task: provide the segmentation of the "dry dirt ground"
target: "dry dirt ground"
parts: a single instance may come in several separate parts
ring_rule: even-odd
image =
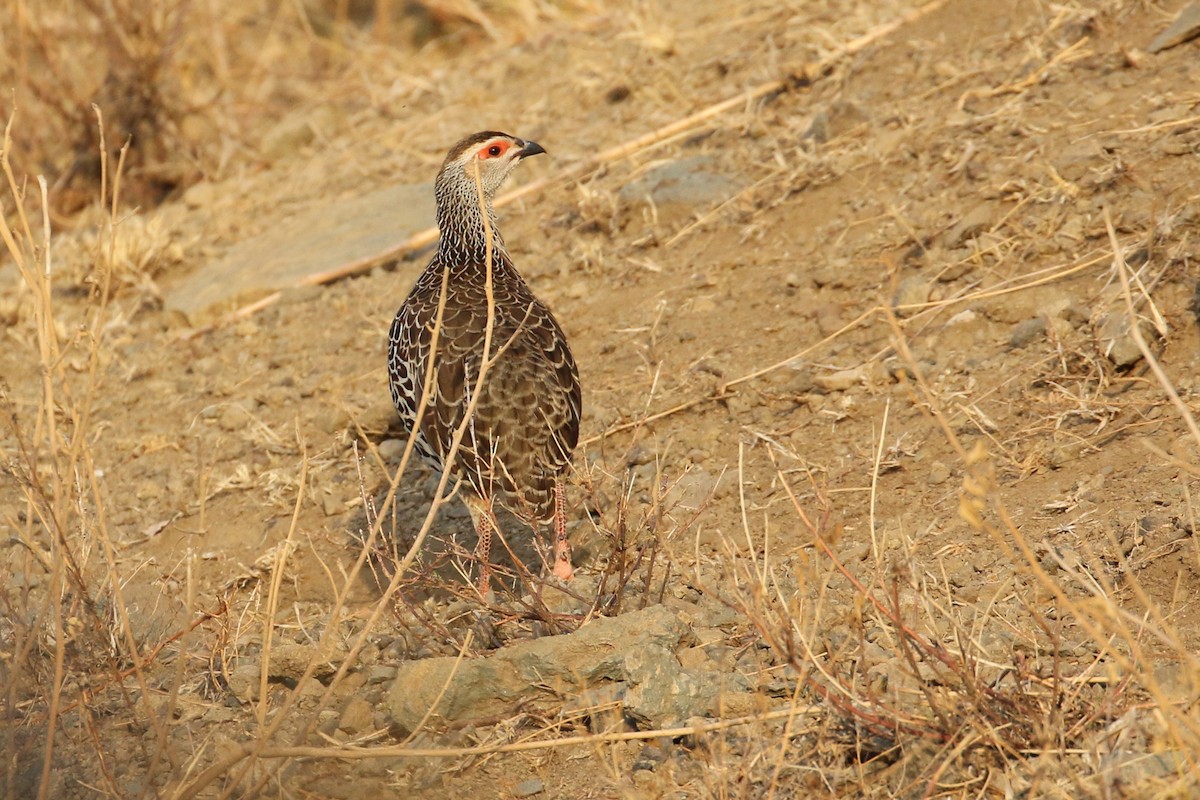
[[[261,48],[233,55],[263,62],[239,132],[191,167],[163,203],[121,208],[114,230],[94,206],[55,215],[54,288],[42,298],[9,260],[0,269],[5,471],[1,478],[5,791],[12,797],[631,797],[1168,797],[1196,792],[1200,558],[1194,533],[1200,345],[1195,318],[1200,69],[1195,42],[1147,53],[1182,4],[951,0],[846,55],[838,48],[918,7],[896,2],[625,2],[535,7],[473,6],[420,49],[401,23],[338,34],[300,25],[289,3],[257,20]],[[586,416],[570,494],[578,597],[529,600],[533,583],[508,580],[487,614],[469,594],[471,525],[456,500],[440,509],[417,559],[379,602],[434,499],[436,476],[413,464],[386,498],[404,436],[393,425],[384,366],[385,332],[428,250],[319,287],[294,288],[255,314],[225,316],[249,295],[190,319],[165,309],[162,300],[229,250],[308,209],[396,184],[430,182],[447,147],[466,132],[492,127],[539,141],[551,155],[521,165],[512,187],[556,176],[598,154],[777,79],[782,85],[524,196],[499,212],[514,261],[563,322],[582,372]],[[388,700],[413,661],[461,653],[472,659],[662,603],[690,628],[677,654],[684,667],[737,679],[726,700],[694,712],[709,722],[761,717],[718,730],[488,752],[495,745],[647,729],[645,720],[578,710],[580,689],[548,681],[484,714],[398,725]],[[42,239],[35,164],[9,153],[37,244]],[[324,72],[270,71],[308,46]],[[322,747],[390,747],[387,757],[330,758]],[[510,524],[507,536],[527,564],[538,564],[530,535]],[[360,545],[380,513],[385,523],[360,571]],[[412,757],[396,747],[484,749]],[[97,262],[117,271],[105,305]]]

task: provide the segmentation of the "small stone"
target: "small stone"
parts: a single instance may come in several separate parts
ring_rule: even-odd
[[[352,735],[368,731],[372,727],[373,711],[370,703],[359,697],[352,697],[345,705],[340,715],[337,728]]]
[[[336,516],[342,513],[346,508],[345,501],[341,498],[332,494],[326,494],[322,496],[322,507],[324,514],[328,517]]]
[[[996,207],[990,202],[985,202],[975,207],[965,214],[960,220],[948,233],[945,240],[945,245],[951,248],[956,247],[975,237],[980,233],[990,228],[994,219],[996,219]]]
[[[182,199],[185,205],[192,209],[201,208],[212,208],[219,196],[219,191],[215,185],[206,181],[202,181],[189,187],[183,194]]]
[[[245,429],[250,422],[251,418],[247,410],[239,404],[231,403],[222,407],[217,416],[217,423],[222,429],[228,432],[235,432]]]
[[[946,283],[954,281],[968,274],[974,269],[975,265],[973,261],[968,258],[961,258],[946,264],[937,274],[935,279],[939,282]]]
[[[368,670],[366,683],[371,684],[389,683],[394,680],[397,672],[396,666],[377,664],[371,666]]]
[[[827,337],[832,335],[838,331],[843,326],[842,317],[842,309],[838,304],[830,303],[821,306],[816,312],[816,322],[821,335]]]
[[[814,383],[826,391],[844,391],[867,380],[866,364],[854,369],[844,370],[828,375],[814,376]]]
[[[892,301],[893,308],[899,317],[907,317],[919,312],[921,308],[930,298],[932,286],[923,276],[915,275],[901,280]]]
[[[848,276],[852,274],[849,259],[840,258],[823,267],[810,272],[809,276],[816,287],[821,288],[829,287],[834,289],[846,287]]]
[[[653,771],[661,764],[666,761],[668,754],[663,748],[654,743],[648,743],[643,746],[633,763],[632,768],[633,772],[644,771]]]
[[[1106,357],[1117,367],[1128,367],[1142,359],[1142,353],[1133,334],[1128,316],[1122,313],[1113,312],[1102,316],[1098,328],[1098,337]],[[1140,331],[1145,339],[1148,332],[1148,326],[1139,320]]]
[[[929,472],[929,483],[936,485],[943,483],[948,480],[951,474],[950,468],[944,462],[936,461],[930,465]]]
[[[1168,156],[1183,156],[1190,155],[1197,150],[1196,144],[1189,139],[1176,137],[1165,140],[1159,144],[1159,149],[1162,154]]]
[[[331,434],[335,433],[348,427],[350,420],[349,415],[345,408],[337,407],[327,408],[325,413],[318,417],[317,422],[319,429],[326,433]]]
[[[403,455],[405,449],[406,443],[399,439],[386,439],[379,443],[377,447],[380,457],[384,460],[390,463],[395,463],[399,462]]]
[[[1015,349],[1024,347],[1040,337],[1044,336],[1047,328],[1047,319],[1043,316],[1038,316],[1016,324],[1010,337],[1010,346]]]
[[[534,778],[525,780],[518,784],[513,789],[513,796],[518,798],[529,797],[539,794],[544,790],[544,783],[539,779]]]
[[[1173,22],[1154,39],[1147,48],[1148,53],[1153,54],[1185,42],[1200,34],[1200,3],[1191,3],[1178,13]]]
[[[230,690],[237,699],[244,703],[252,701],[257,699],[260,685],[260,665],[256,663],[244,663],[237,666],[228,673],[227,679]]]
[[[251,338],[258,335],[260,329],[257,323],[249,319],[245,319],[234,326],[234,333],[238,336],[244,338]]]

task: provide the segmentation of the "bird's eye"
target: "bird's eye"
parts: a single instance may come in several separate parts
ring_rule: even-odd
[[[488,148],[488,152],[489,156],[493,157],[497,157],[501,154],[502,150],[499,145],[493,145]]]

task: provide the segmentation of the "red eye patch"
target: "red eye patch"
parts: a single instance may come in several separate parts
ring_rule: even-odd
[[[510,142],[500,141],[492,141],[478,151],[478,157],[482,159],[497,158],[502,156],[506,153],[510,146]]]

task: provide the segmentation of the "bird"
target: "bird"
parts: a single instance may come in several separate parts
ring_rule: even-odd
[[[514,167],[524,159],[547,152],[538,143],[490,129],[463,137],[450,149],[435,180],[436,219],[440,234],[437,249],[397,312],[389,332],[388,369],[392,401],[417,453],[435,469],[454,478],[477,531],[478,589],[483,598],[489,595],[491,568],[489,557],[493,533],[500,534],[494,507],[499,503],[532,528],[552,521],[554,534],[551,574],[565,581],[574,575],[566,526],[565,482],[579,437],[582,406],[579,372],[563,329],[547,305],[538,299],[516,268],[497,227],[493,198]]]

